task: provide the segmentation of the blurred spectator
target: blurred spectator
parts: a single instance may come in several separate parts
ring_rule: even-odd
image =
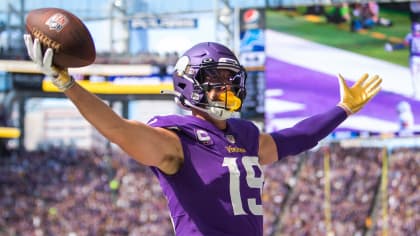
[[[359,3],[355,3],[353,6],[351,18],[351,31],[356,32],[362,29],[363,28],[362,19],[362,5]]]
[[[391,20],[381,17],[380,16],[380,8],[377,2],[373,1],[371,1],[361,4],[356,2],[353,6],[352,14],[351,31],[358,31],[362,29],[369,29],[375,26],[384,26],[389,27],[393,24]]]
[[[332,23],[338,24],[348,22],[352,21],[351,20],[350,8],[348,4],[349,3],[340,3],[329,10],[326,14],[327,22]]]
[[[362,22],[364,28],[371,28],[377,24],[378,21],[379,23],[379,6],[376,2],[372,1],[369,1],[369,2],[362,4],[362,8],[361,12]]]

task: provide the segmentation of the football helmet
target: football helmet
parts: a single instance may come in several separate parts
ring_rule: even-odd
[[[174,68],[173,77],[174,89],[176,90],[171,93],[175,95],[175,102],[185,109],[197,109],[207,113],[212,117],[216,119],[223,120],[230,118],[235,112],[239,112],[246,94],[245,84],[247,75],[245,70],[239,63],[238,59],[230,49],[218,43],[210,42],[206,42],[197,44],[185,52],[179,59]],[[218,96],[209,96],[210,90],[217,90]]]

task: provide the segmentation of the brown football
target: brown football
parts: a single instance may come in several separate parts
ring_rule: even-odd
[[[89,31],[82,21],[76,16],[65,10],[57,8],[42,8],[30,11],[26,18],[26,28],[33,38],[38,38],[41,42],[43,53],[49,47],[54,50],[53,64],[58,67],[63,68],[86,66],[93,63],[96,57],[95,45]]]

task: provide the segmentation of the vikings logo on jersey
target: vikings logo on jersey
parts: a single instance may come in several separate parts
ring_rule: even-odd
[[[237,147],[230,145],[229,145],[225,147],[227,152],[230,153],[245,153],[247,152],[245,148]]]

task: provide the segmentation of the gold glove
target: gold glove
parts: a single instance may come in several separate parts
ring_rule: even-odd
[[[344,109],[347,113],[349,115],[353,114],[357,112],[367,103],[380,91],[382,79],[377,75],[375,75],[369,78],[369,76],[366,72],[359,80],[357,80],[353,86],[349,88],[346,83],[344,79],[340,74],[338,75],[340,88],[340,95],[341,99],[338,105]]]

